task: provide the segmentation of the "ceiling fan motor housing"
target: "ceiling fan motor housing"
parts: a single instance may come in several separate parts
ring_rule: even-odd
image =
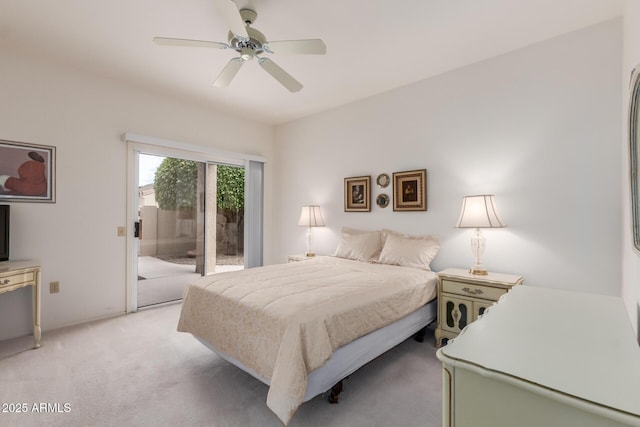
[[[244,60],[251,59],[256,55],[264,52],[263,44],[266,42],[266,37],[259,31],[251,27],[247,27],[247,32],[249,36],[248,40],[241,38],[230,32],[228,33],[229,47],[240,53]]]

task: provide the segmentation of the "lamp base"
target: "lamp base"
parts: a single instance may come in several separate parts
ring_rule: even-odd
[[[487,275],[488,273],[482,261],[482,257],[484,253],[486,240],[482,233],[480,228],[476,228],[475,234],[471,237],[471,246],[472,252],[474,256],[475,261],[474,265],[470,269],[470,274],[475,275]]]

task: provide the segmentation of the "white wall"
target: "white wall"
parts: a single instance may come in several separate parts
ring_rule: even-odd
[[[120,139],[125,131],[260,156],[271,159],[273,154],[273,128],[135,90],[118,83],[91,76],[77,70],[29,58],[14,52],[0,50],[2,73],[0,80],[0,139],[4,139],[57,146],[57,202],[53,204],[11,203],[11,259],[35,258],[41,262],[43,283],[42,304],[42,326],[44,331],[64,325],[125,312],[125,281],[126,241],[116,235],[117,226],[125,225],[126,207],[126,145]],[[30,288],[0,296],[0,339],[30,334]],[[271,166],[266,164],[266,222],[270,222]],[[60,294],[48,294],[48,282],[61,281]],[[264,242],[269,242],[270,234],[268,229]]]
[[[620,130],[621,104],[621,19],[585,29],[407,86],[363,101],[277,127],[275,132],[277,167],[275,180],[281,191],[275,194],[274,255],[283,261],[288,253],[301,253],[305,247],[305,229],[295,225],[302,204],[321,204],[328,227],[314,229],[314,248],[317,253],[332,254],[337,244],[341,225],[367,229],[390,228],[413,234],[439,234],[443,239],[442,249],[431,266],[436,270],[454,266],[467,267],[472,264],[469,241],[472,230],[454,229],[463,195],[493,193],[509,229],[487,230],[486,267],[492,271],[524,274],[526,284],[620,296],[621,163]],[[343,178],[353,176],[387,174],[421,168],[428,169],[428,212],[393,212],[391,207],[382,210],[373,204],[371,213],[344,213],[343,208]],[[391,193],[391,189],[379,190],[373,186],[372,199],[382,192]]]
[[[623,73],[622,77],[623,103],[622,130],[623,128],[622,151],[624,166],[622,170],[623,231],[622,242],[622,281],[623,285],[622,292],[627,308],[640,342],[640,253],[633,248],[632,229],[630,207],[628,134],[627,121],[629,98],[629,78],[634,67],[640,64],[640,2],[636,0],[626,0],[624,12],[623,55]]]
[[[640,61],[638,1],[629,0],[625,17],[625,66],[621,68],[621,22],[612,21],[408,86],[364,101],[278,127],[274,133],[270,127],[142,92],[68,68],[0,49],[2,67],[0,117],[0,138],[56,146],[58,150],[57,204],[12,203],[12,258],[38,258],[43,266],[43,330],[123,312],[125,285],[125,239],[116,237],[116,226],[125,225],[126,149],[119,136],[126,131],[266,157],[265,262],[283,262],[287,254],[305,250],[305,229],[295,226],[302,204],[321,203],[328,227],[314,230],[314,249],[319,253],[332,253],[342,225],[373,229],[386,227],[412,233],[437,233],[443,237],[443,247],[432,267],[470,266],[469,230],[453,229],[463,195],[488,192],[497,194],[500,209],[510,228],[487,231],[488,245],[484,261],[490,270],[524,274],[527,284],[620,295],[620,257],[623,261],[623,293],[632,317],[637,316],[640,293],[640,259],[630,246],[626,174],[620,192],[620,170],[626,171],[626,142],[620,128],[629,69]],[[402,213],[373,206],[371,213],[343,213],[343,177],[428,168],[428,212]],[[0,340],[30,333],[30,290],[22,290],[0,296]],[[46,293],[49,281],[61,281],[61,294]],[[373,186],[373,197],[382,192]]]

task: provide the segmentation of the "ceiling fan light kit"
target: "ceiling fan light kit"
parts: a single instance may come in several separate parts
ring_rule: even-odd
[[[228,43],[188,39],[156,37],[152,40],[157,44],[164,46],[181,46],[202,47],[222,49],[232,49],[239,53],[239,57],[235,57],[230,60],[217,77],[213,84],[216,87],[227,87],[245,62],[257,58],[260,66],[283,86],[291,92],[297,92],[304,86],[269,58],[260,55],[265,53],[274,54],[311,54],[322,55],[326,53],[326,46],[322,40],[317,39],[273,41],[268,41],[262,33],[251,26],[257,18],[257,13],[250,9],[238,9],[235,3],[229,0],[217,0],[218,9],[230,28],[228,35]]]

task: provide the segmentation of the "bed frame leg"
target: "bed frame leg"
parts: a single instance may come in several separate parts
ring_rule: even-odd
[[[343,391],[343,383],[341,379],[339,382],[334,385],[331,389],[328,399],[329,403],[333,404],[337,404],[338,402],[338,398],[339,394]]]
[[[425,325],[425,327],[419,330],[414,336],[415,341],[420,342],[424,342],[424,340],[426,333],[427,328]]]

